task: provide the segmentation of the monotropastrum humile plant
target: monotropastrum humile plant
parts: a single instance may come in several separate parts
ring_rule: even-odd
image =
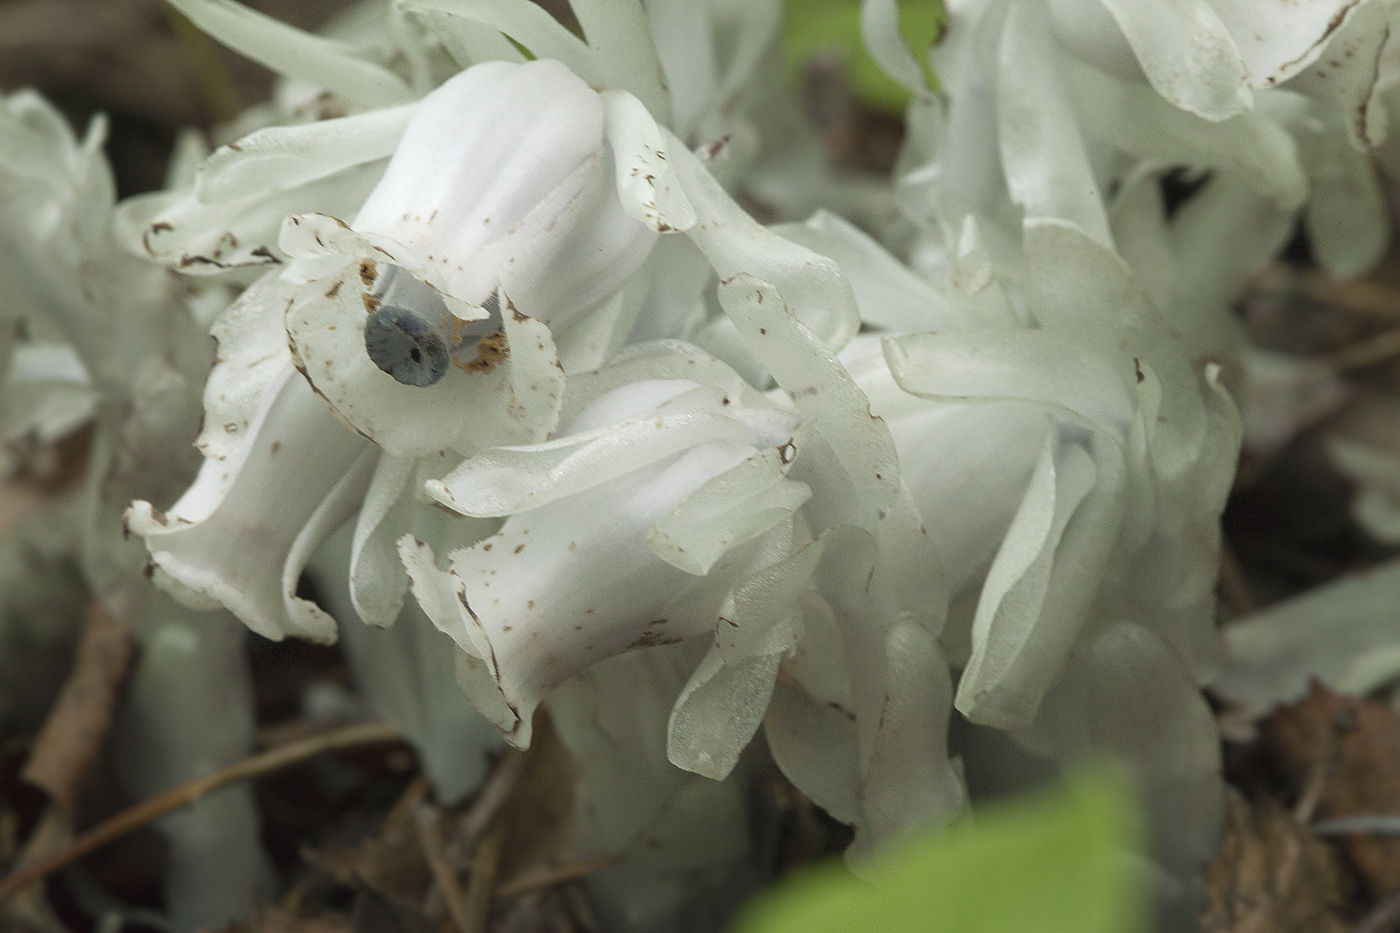
[[[910,99],[894,177],[857,186],[831,168],[781,72],[779,0],[571,0],[567,23],[527,0],[367,0],[315,35],[226,0],[170,0],[196,27],[281,76],[272,99],[178,146],[166,189],[115,203],[99,120],[79,139],[36,93],[8,93],[0,110],[0,229],[6,297],[0,308],[0,429],[11,471],[34,449],[88,429],[91,449],[83,486],[7,530],[0,713],[19,721],[46,663],[35,661],[79,576],[93,602],[134,630],[142,649],[115,731],[116,772],[137,796],[248,755],[253,743],[246,633],[342,645],[363,702],[410,740],[439,801],[472,794],[502,747],[530,748],[542,712],[573,760],[575,851],[621,856],[587,881],[605,929],[704,929],[765,877],[766,808],[752,788],[772,767],[835,821],[853,827],[852,866],[896,836],[949,823],[969,805],[965,773],[1110,759],[1141,784],[1162,924],[1188,927],[1222,830],[1224,795],[1216,721],[1202,693],[1230,663],[1215,623],[1220,521],[1241,444],[1246,365],[1231,302],[1303,223],[1320,265],[1343,279],[1371,269],[1388,241],[1395,65],[1387,0],[1141,2],[1137,0],[953,0],[928,58],[904,39],[895,0],[864,0],[859,21],[871,55]],[[272,883],[245,788],[229,791],[161,824],[172,852],[165,904],[176,931],[247,917]],[[1164,178],[1206,180],[1180,205],[1164,200]]]

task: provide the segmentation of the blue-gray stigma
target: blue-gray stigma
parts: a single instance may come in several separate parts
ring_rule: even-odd
[[[377,367],[401,384],[425,388],[440,381],[454,362],[466,371],[489,371],[505,353],[497,300],[495,295],[485,303],[486,317],[476,321],[461,321],[450,314],[440,294],[396,265],[384,264],[367,300],[373,308],[366,322],[364,336],[367,354]]]
[[[443,335],[412,311],[396,305],[384,304],[368,318],[365,329],[365,346],[370,359],[382,370],[402,384],[423,387],[435,384],[443,378],[451,362],[450,348]]]

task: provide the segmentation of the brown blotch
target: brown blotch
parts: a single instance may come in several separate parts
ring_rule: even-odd
[[[373,314],[379,308],[382,303],[381,299],[369,293],[362,293],[362,299],[365,307],[366,313]]]
[[[496,331],[482,337],[477,345],[477,358],[461,365],[463,369],[469,372],[489,373],[494,370],[495,366],[507,358],[509,354],[509,348],[504,332]]]
[[[375,262],[371,259],[366,258],[361,260],[359,267],[359,274],[363,284],[367,287],[371,286],[376,277],[377,272]]]
[[[329,299],[335,297],[338,293],[343,283],[339,279],[331,285],[331,286],[325,293],[325,297]]]

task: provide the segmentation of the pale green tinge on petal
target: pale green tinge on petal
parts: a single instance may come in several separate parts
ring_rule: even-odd
[[[1247,67],[1240,50],[1212,0],[1102,0],[1125,35],[1154,88],[1172,104],[1210,120],[1224,120],[1249,108],[1253,99],[1250,86],[1253,76]]]
[[[1024,295],[1031,312],[1040,324],[1089,341],[1112,333],[1125,354],[1149,364],[1162,384],[1162,409],[1150,426],[1160,467],[1172,474],[1191,461],[1202,442],[1205,424],[1199,371],[1174,349],[1178,341],[1119,255],[1091,239],[1069,224],[1053,221],[1027,222],[1025,233]]]
[[[817,702],[804,691],[779,681],[776,685],[764,719],[765,738],[776,763],[787,778],[834,818],[849,825],[857,823],[860,818],[861,760],[854,721],[849,713],[828,703]]]
[[[1110,622],[1082,634],[1060,683],[1047,697],[1038,719],[1017,739],[1065,764],[1104,759],[1125,767],[1140,785],[1149,812],[1152,855],[1172,872],[1191,879],[1217,854],[1223,820],[1224,789],[1219,734],[1212,710],[1170,646],[1148,627],[1130,622]],[[1174,897],[1187,901],[1197,894],[1188,888]]]
[[[202,204],[214,204],[253,197],[314,181],[352,167],[392,156],[417,103],[307,124],[267,127],[220,148],[200,164],[194,184],[194,196]]]
[[[657,232],[689,230],[696,222],[695,212],[684,193],[667,156],[668,142],[664,133],[637,98],[625,91],[606,91],[601,94],[605,110],[605,133],[613,149],[617,186],[623,208],[630,216],[645,223]]]
[[[402,103],[412,96],[408,86],[393,72],[364,56],[359,50],[336,41],[301,31],[280,21],[230,0],[171,0],[172,5],[199,27],[224,44],[277,72],[327,88],[365,106],[384,106]]]
[[[1008,11],[1001,43],[996,103],[1001,160],[1006,183],[1013,201],[1022,207],[1027,219],[1052,218],[1070,222],[1098,243],[1111,247],[1103,196],[1098,188],[1069,95],[1047,16],[1041,4],[1014,3]]]
[[[1372,270],[1383,257],[1391,239],[1389,208],[1368,153],[1357,151],[1334,126],[1321,133],[1299,133],[1298,142],[1308,167],[1314,192],[1305,209],[1305,220],[1311,244],[1319,263],[1334,277],[1344,281],[1358,277]]]

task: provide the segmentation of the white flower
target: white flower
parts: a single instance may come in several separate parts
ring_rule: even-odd
[[[468,659],[463,682],[479,706],[517,745],[529,745],[532,712],[548,690],[600,660],[624,651],[708,634],[723,640],[728,633],[716,631],[728,591],[790,550],[792,514],[808,495],[806,486],[783,478],[796,451],[797,416],[770,405],[717,362],[684,350],[659,359],[654,353],[634,354],[619,364],[624,371],[663,370],[674,375],[617,384],[618,373],[605,369],[570,381],[571,416],[556,437],[544,444],[499,448],[471,457],[439,483],[428,483],[430,495],[468,516],[509,516],[498,533],[450,556],[450,572],[439,571],[427,544],[407,538],[399,545],[420,603],[438,626],[452,636]],[[725,624],[781,626],[781,619],[740,619]]]
[[[1329,38],[1370,5],[1379,8],[1384,0],[1328,0],[1287,5],[1283,8],[1257,0],[1197,0],[1185,4],[1157,0],[1049,0],[1057,36],[1074,51],[1105,70],[1131,76],[1144,73],[1156,91],[1173,104],[1212,120],[1224,120],[1249,108],[1259,90],[1276,86],[1305,70],[1322,56]]]

